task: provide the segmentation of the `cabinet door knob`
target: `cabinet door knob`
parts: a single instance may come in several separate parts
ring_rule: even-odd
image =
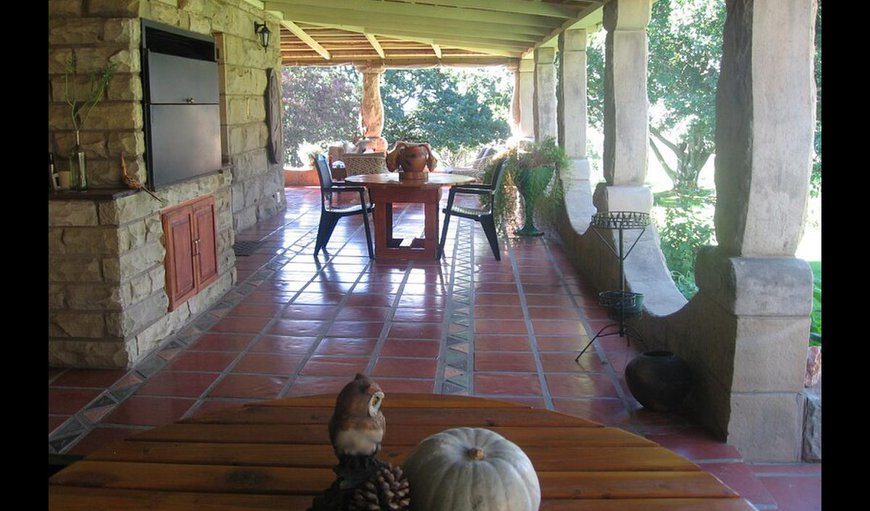
[[[188,97],[187,96],[186,101],[188,104],[193,104],[195,101],[193,97]]]

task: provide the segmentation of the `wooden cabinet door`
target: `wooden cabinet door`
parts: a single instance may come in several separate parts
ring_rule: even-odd
[[[194,259],[199,290],[203,289],[216,280],[218,275],[215,218],[215,207],[214,198],[210,196],[193,204],[192,213],[195,228],[194,233]]]
[[[163,215],[163,223],[166,253],[165,265],[166,269],[166,290],[169,300],[169,310],[171,311],[197,292],[196,273],[193,254],[193,219],[190,207],[173,210]]]

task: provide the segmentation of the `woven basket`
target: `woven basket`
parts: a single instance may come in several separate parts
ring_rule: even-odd
[[[341,158],[345,165],[346,169],[346,176],[365,174],[378,174],[387,172],[385,157],[385,153],[381,152],[374,153],[352,154],[345,153]]]

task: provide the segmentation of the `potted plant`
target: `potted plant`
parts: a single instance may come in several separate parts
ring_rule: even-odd
[[[554,138],[549,137],[540,141],[522,141],[494,158],[488,166],[485,179],[489,179],[496,166],[504,159],[508,159],[507,169],[510,178],[509,182],[514,185],[522,198],[523,206],[524,226],[514,232],[521,236],[539,236],[544,233],[534,226],[534,215],[542,199],[546,199],[549,204],[555,204],[561,199],[562,189],[558,181],[552,180],[557,170],[566,166],[568,159],[563,149],[558,146]],[[516,204],[509,196],[498,202],[505,206],[495,213],[501,217],[512,214]]]
[[[110,62],[90,75],[87,92],[80,98],[79,90],[81,83],[77,80],[78,74],[78,60],[74,50],[65,65],[64,101],[69,105],[73,128],[75,132],[75,145],[70,153],[70,172],[71,186],[73,190],[84,191],[88,189],[86,159],[80,140],[80,132],[94,107],[102,101],[108,84],[114,74],[117,64]]]

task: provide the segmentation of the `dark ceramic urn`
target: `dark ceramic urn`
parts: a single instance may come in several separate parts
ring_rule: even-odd
[[[685,399],[691,388],[691,371],[687,363],[681,358],[669,351],[650,351],[637,356],[625,367],[625,379],[630,391],[637,401],[649,410],[660,412],[669,412],[678,408]]]

